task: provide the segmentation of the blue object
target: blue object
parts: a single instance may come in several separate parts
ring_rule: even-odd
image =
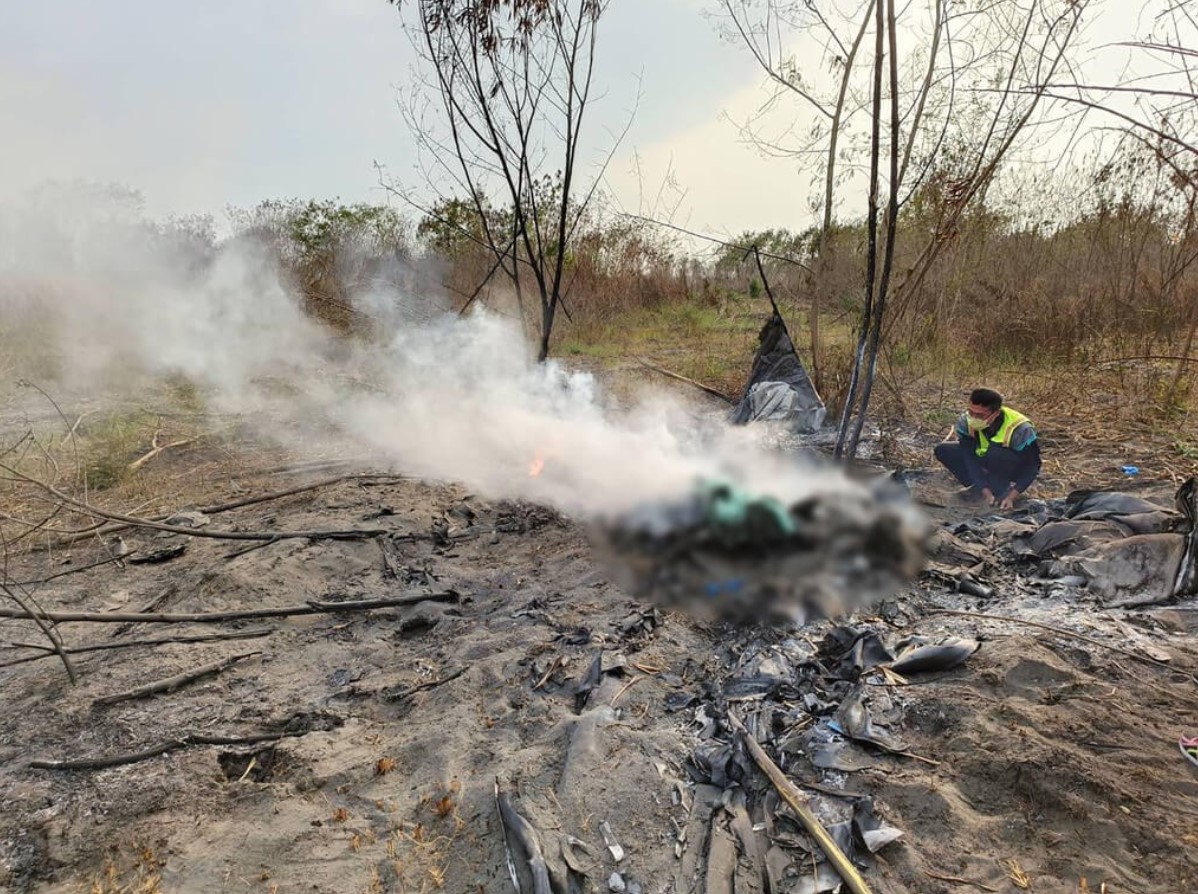
[[[1140,470],[1136,465],[1123,465],[1120,469],[1123,474],[1129,477],[1132,477],[1138,475]]]

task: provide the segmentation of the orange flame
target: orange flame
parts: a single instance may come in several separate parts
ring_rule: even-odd
[[[536,477],[540,475],[544,469],[545,463],[544,457],[536,456],[530,465],[529,472],[529,477]]]

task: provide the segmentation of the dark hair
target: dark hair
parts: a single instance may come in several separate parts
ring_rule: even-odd
[[[1002,407],[1004,399],[1002,395],[998,392],[988,388],[977,388],[970,393],[970,402],[975,405],[984,406],[993,411],[1000,409]]]

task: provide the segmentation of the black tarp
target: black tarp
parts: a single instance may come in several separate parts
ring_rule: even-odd
[[[813,432],[819,430],[826,416],[826,409],[798,356],[781,315],[775,310],[759,334],[759,343],[747,385],[739,403],[731,414],[733,424],[742,425],[754,421],[780,421],[788,423],[796,432]]]

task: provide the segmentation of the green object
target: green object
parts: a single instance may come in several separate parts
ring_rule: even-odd
[[[727,482],[704,482],[708,521],[715,527],[730,529],[740,529],[747,533],[761,526],[770,530],[758,533],[786,536],[794,535],[796,529],[795,522],[783,503],[775,498],[767,496],[755,496]]]

